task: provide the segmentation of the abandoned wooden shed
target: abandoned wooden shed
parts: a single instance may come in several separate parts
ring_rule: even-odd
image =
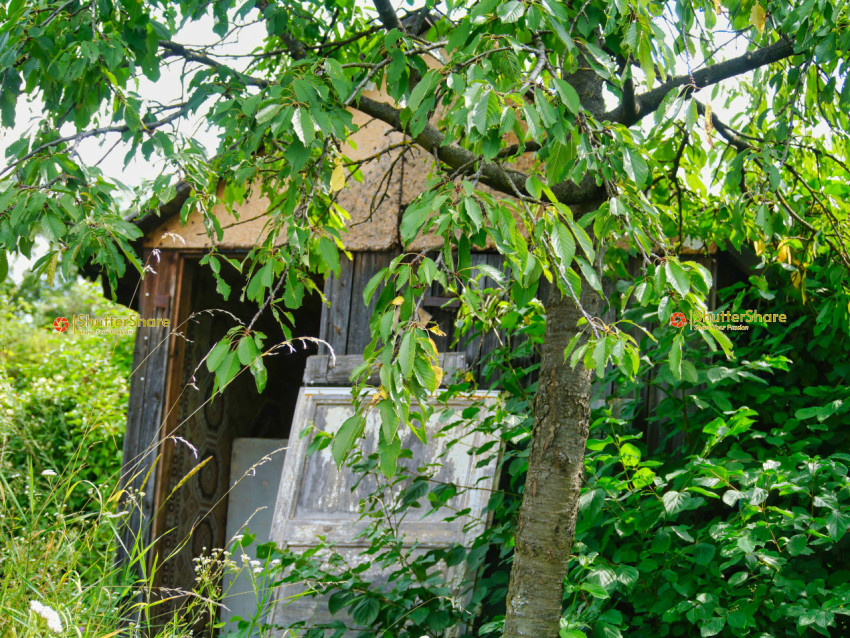
[[[234,498],[233,481],[260,458],[296,439],[304,419],[320,421],[319,411],[345,402],[350,371],[370,339],[369,318],[373,309],[363,304],[363,290],[370,278],[401,252],[398,225],[404,207],[421,191],[434,159],[411,148],[401,158],[390,152],[362,168],[364,181],[344,189],[337,200],[352,216],[342,240],[353,258],[342,261],[340,274],[321,282],[328,305],[315,294],[294,311],[294,336],[315,337],[331,345],[338,365],[332,366],[327,352],[311,344],[267,361],[269,380],[265,393],[258,394],[249,375],[242,375],[211,401],[213,377],[202,363],[209,350],[239,318],[247,323],[256,311],[256,305],[239,301],[237,292],[227,300],[217,293],[211,271],[198,263],[212,246],[200,215],[192,212],[184,226],[178,215],[188,194],[185,189],[160,210],[132,220],[144,233],[139,246],[143,262],[152,269],[140,281],[120,280],[117,292],[120,302],[133,307],[145,318],[169,318],[170,327],[142,327],[137,330],[123,458],[122,485],[136,502],[127,509],[132,513],[122,534],[118,558],[124,561],[135,543],[156,548],[147,558],[158,563],[153,585],[171,599],[158,607],[167,615],[186,602],[174,592],[190,591],[195,581],[194,559],[212,548],[224,547],[245,521],[238,519],[261,504],[269,510],[251,523],[269,526],[276,503],[287,498],[277,487],[281,474],[295,481],[294,469],[283,466],[282,455],[262,470],[263,481],[275,480],[274,486],[254,486],[249,504]],[[436,338],[444,369],[470,368],[475,375],[483,355],[497,344],[496,336],[470,339],[453,345],[455,309],[436,287],[422,305],[447,335]],[[254,194],[240,206],[238,223],[221,205],[213,210],[225,230],[216,249],[237,259],[255,245],[262,233],[268,201]],[[354,118],[360,128],[346,154],[353,159],[370,157],[402,140],[381,123]],[[447,466],[446,481],[492,481],[493,465],[476,468],[474,457]],[[412,533],[446,545],[464,540],[463,525],[431,524],[410,529]],[[313,466],[287,451],[287,461],[313,477],[296,488],[314,492],[339,488],[320,483],[333,469]],[[324,532],[356,522],[356,498],[346,491],[346,498],[331,505],[344,511],[330,512],[333,525],[324,525]],[[268,313],[256,326],[273,343],[284,339],[279,327]],[[279,512],[274,524],[303,536],[310,531]],[[474,253],[473,264],[502,265],[498,253]],[[421,237],[410,248],[416,251],[436,247],[433,238]],[[239,272],[223,273],[234,291],[240,290]],[[328,511],[306,513],[320,520]],[[479,513],[485,503],[472,503]],[[293,613],[316,613],[314,608]]]

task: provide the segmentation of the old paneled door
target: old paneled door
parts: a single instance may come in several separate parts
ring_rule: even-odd
[[[308,457],[307,450],[313,437],[292,436],[285,460],[272,526],[271,538],[280,546],[299,551],[314,547],[320,535],[337,546],[338,551],[355,565],[368,542],[356,538],[369,522],[360,519],[359,504],[377,486],[374,477],[367,477],[351,490],[361,477],[349,469],[338,470],[328,447]],[[400,524],[400,530],[411,546],[414,542],[424,551],[472,541],[486,523],[483,511],[491,492],[496,486],[497,455],[489,452],[489,462],[478,467],[482,457],[470,452],[487,443],[488,435],[479,431],[469,432],[460,444],[447,449],[447,442],[451,437],[437,435],[449,422],[438,412],[426,426],[429,442],[424,446],[409,429],[402,437],[403,446],[412,450],[412,459],[400,459],[399,466],[413,471],[426,465],[434,468],[433,481],[472,487],[462,491],[448,504],[455,512],[469,508],[469,518],[447,522],[448,511],[435,513],[423,518],[420,513],[429,511],[427,499],[423,496],[423,507]],[[293,423],[293,434],[308,424],[332,434],[353,412],[349,387],[302,387]],[[331,621],[325,598],[298,597],[304,588],[296,585],[283,585],[276,593],[277,603],[271,621],[282,626],[305,620],[308,625]],[[499,394],[495,392],[482,392],[470,397],[451,399],[447,405],[455,420],[474,401],[481,400],[491,405]],[[376,410],[367,417],[364,449],[375,450],[380,420]],[[463,574],[460,566],[446,570],[448,578],[459,587]],[[387,580],[378,567],[371,567],[364,573],[378,583]]]

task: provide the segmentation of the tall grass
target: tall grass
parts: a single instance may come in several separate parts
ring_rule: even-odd
[[[187,596],[188,603],[163,627],[156,615],[162,596],[152,596],[155,573],[149,570],[151,546],[131,546],[127,565],[115,565],[115,545],[118,531],[136,500],[118,490],[122,441],[132,360],[132,335],[115,337],[57,334],[52,328],[53,318],[78,313],[127,315],[131,311],[103,300],[95,285],[77,282],[51,289],[42,282],[25,281],[23,285],[0,286],[0,429],[0,636],[20,638],[53,635],[110,637],[148,635],[169,638],[192,635],[202,619],[216,613],[223,571],[238,569],[223,549],[196,560],[196,585]]]

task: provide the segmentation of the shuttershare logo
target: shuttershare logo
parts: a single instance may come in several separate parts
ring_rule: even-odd
[[[684,313],[680,312],[676,312],[671,315],[670,320],[670,325],[677,328],[683,328],[687,323],[687,319]]]
[[[161,317],[145,319],[140,317],[128,317],[108,315],[99,317],[93,317],[87,314],[72,315],[71,321],[63,316],[58,317],[53,321],[53,326],[56,331],[62,333],[69,331],[75,334],[118,335],[132,335],[137,327],[147,327],[166,328],[170,327],[170,319]]]
[[[729,331],[744,331],[749,330],[751,324],[765,324],[786,323],[788,319],[786,314],[780,313],[761,313],[754,309],[740,309],[736,311],[691,311],[688,317],[682,312],[672,312],[669,322],[672,327],[683,328],[690,324],[690,329],[695,331],[710,329]]]

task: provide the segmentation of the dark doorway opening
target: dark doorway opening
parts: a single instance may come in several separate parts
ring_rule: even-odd
[[[298,308],[286,308],[293,318],[291,347],[276,347],[273,354],[263,357],[269,378],[264,392],[259,393],[250,371],[244,370],[219,394],[212,396],[214,377],[207,369],[204,359],[214,345],[234,326],[248,324],[257,312],[258,304],[239,300],[244,276],[227,265],[222,265],[222,275],[232,291],[227,301],[216,290],[216,282],[208,267],[199,265],[197,258],[184,261],[178,346],[174,348],[174,377],[180,381],[171,406],[170,437],[164,443],[157,484],[158,493],[154,529],[160,564],[154,583],[165,599],[160,608],[164,618],[185,609],[195,582],[195,559],[229,543],[228,527],[233,527],[233,521],[228,522],[229,497],[232,488],[231,463],[235,440],[282,441],[298,434],[290,431],[307,357],[318,352],[317,344],[297,337],[319,337],[322,307],[319,294],[306,295]],[[264,350],[283,343],[287,337],[268,308],[252,328],[266,335]],[[213,619],[201,617],[196,628],[209,630]],[[270,513],[274,506],[272,488],[264,498],[272,500],[263,504]]]

